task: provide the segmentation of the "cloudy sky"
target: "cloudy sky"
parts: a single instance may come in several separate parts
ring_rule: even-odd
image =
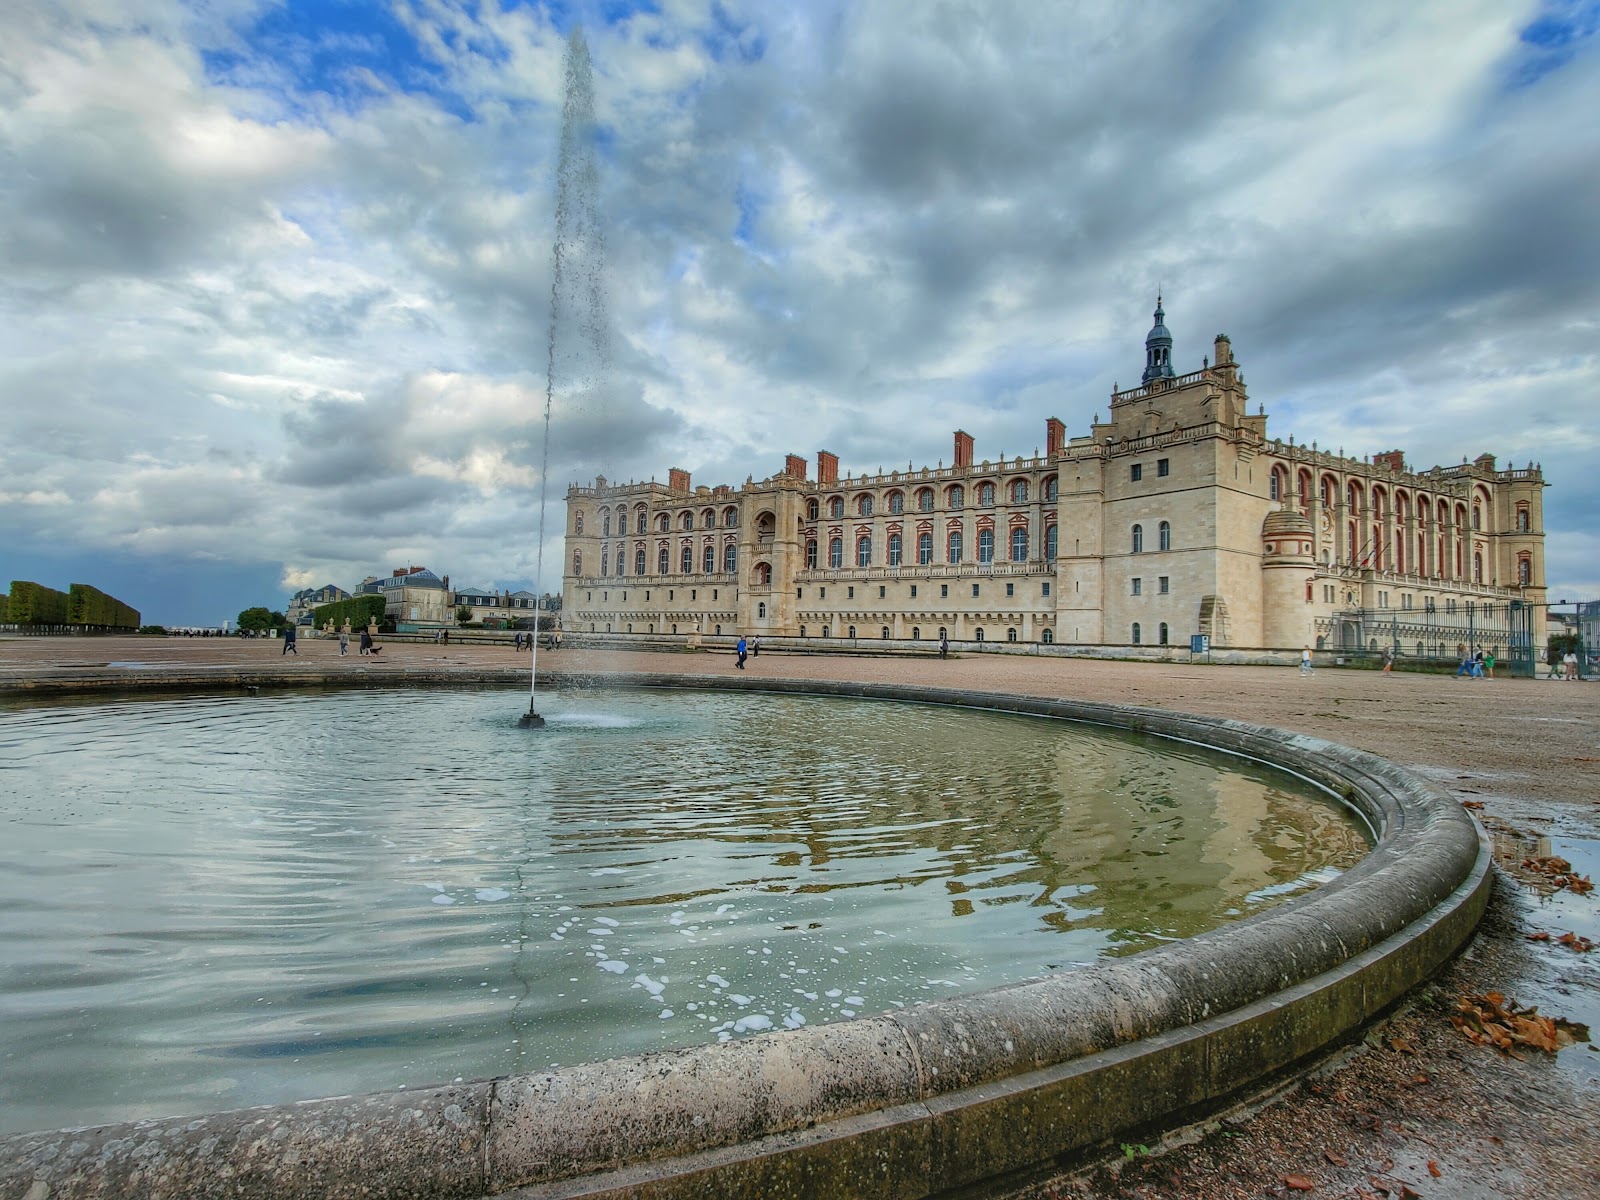
[[[952,428],[974,433],[980,458],[1034,451],[1052,414],[1080,435],[1118,382],[1136,383],[1156,288],[1164,291],[1178,370],[1194,369],[1225,330],[1274,432],[1360,455],[1400,446],[1418,467],[1494,452],[1503,463],[1543,462],[1551,597],[1600,596],[1600,238],[1600,3],[1562,0],[1096,3],[984,0],[709,0],[523,5],[495,0],[7,0],[0,14],[0,577],[99,584],[160,622],[213,623],[307,587],[424,563],[462,585],[558,588],[563,489],[577,481],[660,477],[677,465],[710,484],[773,474],[785,453],[833,449],[848,472],[949,460]],[[555,397],[544,579],[535,568],[563,49],[581,23],[594,61],[611,364],[604,390]]]

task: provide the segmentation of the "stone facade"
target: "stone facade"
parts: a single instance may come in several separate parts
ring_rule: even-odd
[[[1356,458],[1268,436],[1265,411],[1249,412],[1243,373],[1224,334],[1200,371],[1174,375],[1163,311],[1158,307],[1141,386],[1112,392],[1107,418],[1070,440],[1061,421],[1048,418],[1043,455],[975,461],[972,436],[956,431],[952,464],[839,479],[837,456],[819,451],[815,481],[804,458],[790,454],[781,473],[738,487],[693,487],[688,472],[673,468],[666,483],[576,485],[568,490],[564,606],[569,631],[693,636],[697,633],[898,640],[1011,641],[1062,645],[1182,645],[1201,632],[1217,647],[1283,649],[1338,644],[1339,614],[1353,609],[1456,612],[1459,605],[1533,605],[1535,645],[1543,644],[1545,600],[1541,470],[1500,469],[1488,453],[1458,466],[1412,470],[1397,450]]]

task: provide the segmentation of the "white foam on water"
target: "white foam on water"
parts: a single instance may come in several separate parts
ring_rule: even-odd
[[[718,907],[716,911],[716,915],[720,916],[732,910],[734,906],[731,904],[723,904]]]
[[[842,989],[833,988],[835,989],[828,989],[825,994],[830,998],[837,998],[843,995]]]
[[[595,923],[613,928],[619,927],[620,922],[615,919],[603,916],[597,916],[592,918]]]
[[[455,898],[445,893],[440,893],[432,896],[432,902],[436,904],[449,905],[456,903]]]
[[[613,875],[622,875],[627,873],[624,869],[620,868],[607,867],[593,870],[589,873],[590,877],[595,877]]]
[[[800,1013],[798,1009],[791,1009],[791,1011],[783,1020],[784,1028],[793,1029],[803,1027],[806,1023],[806,1018]]]
[[[610,936],[615,930],[605,927],[594,927],[586,930],[587,933],[593,936]]]
[[[648,991],[651,996],[659,998],[664,991],[666,980],[658,981],[653,979],[645,973],[641,973],[635,976],[634,983]]]
[[[675,1016],[674,1011],[670,1008],[663,1008],[659,1014],[660,1019],[666,1019]]]
[[[474,894],[479,901],[488,902],[493,902],[505,899],[510,896],[510,892],[504,889],[492,887],[478,888]]]
[[[674,926],[681,926],[684,922],[686,918],[685,914],[680,911],[674,911],[669,918],[669,923]]]
[[[628,963],[624,961],[607,959],[598,962],[597,966],[601,969],[614,974],[621,975],[628,969]]]
[[[627,729],[640,727],[643,723],[640,719],[621,716],[608,713],[569,712],[555,715],[550,718],[556,724],[578,728],[607,729]]]
[[[761,1014],[753,1014],[747,1017],[743,1017],[733,1023],[733,1031],[737,1033],[753,1032],[772,1029],[773,1021],[768,1016]]]
[[[749,996],[738,994],[730,994],[729,999],[741,1007],[747,1006],[753,1002],[753,998]]]
[[[438,882],[430,882],[425,884],[425,886],[436,892],[443,892],[446,886]]]
[[[843,999],[845,1004],[854,1006],[858,1008],[865,1005],[865,1001],[862,997],[856,996],[847,996]]]
[[[731,986],[728,980],[727,980],[719,974],[710,974],[705,977],[707,981],[715,985],[719,988],[727,988]]]

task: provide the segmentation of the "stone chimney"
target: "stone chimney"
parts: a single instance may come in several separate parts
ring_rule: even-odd
[[[1066,431],[1064,423],[1057,418],[1053,417],[1047,419],[1046,426],[1046,456],[1054,456],[1056,452],[1063,448],[1066,440],[1065,435]]]
[[[1232,363],[1233,359],[1230,338],[1225,334],[1217,334],[1214,343],[1214,365],[1221,366]]]
[[[974,440],[971,435],[958,429],[954,434],[954,451],[953,466],[957,468],[969,467],[973,464]]]
[[[817,454],[819,484],[827,485],[836,484],[838,480],[838,458],[836,454],[825,450],[819,450]]]
[[[1373,465],[1396,473],[1405,472],[1404,453],[1400,449],[1373,454],[1372,459]]]
[[[681,468],[669,468],[669,477],[668,486],[673,491],[686,493],[692,490],[690,473]]]
[[[786,455],[784,474],[788,477],[799,480],[806,480],[808,473],[808,463],[805,457],[790,453]]]

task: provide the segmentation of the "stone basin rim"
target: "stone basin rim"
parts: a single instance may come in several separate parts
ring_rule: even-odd
[[[1285,769],[1342,800],[1377,833],[1372,851],[1336,880],[1267,911],[1192,938],[1073,971],[923,1003],[900,1011],[714,1044],[475,1082],[0,1138],[0,1200],[126,1196],[468,1197],[830,1195],[930,1196],[1089,1149],[1125,1132],[1212,1109],[1349,1036],[1446,963],[1475,929],[1491,884],[1488,839],[1470,815],[1434,785],[1380,757],[1303,734],[1166,710],[931,686],[630,672],[548,673],[549,685],[758,692],[904,701],[1069,720],[1203,746]]]

